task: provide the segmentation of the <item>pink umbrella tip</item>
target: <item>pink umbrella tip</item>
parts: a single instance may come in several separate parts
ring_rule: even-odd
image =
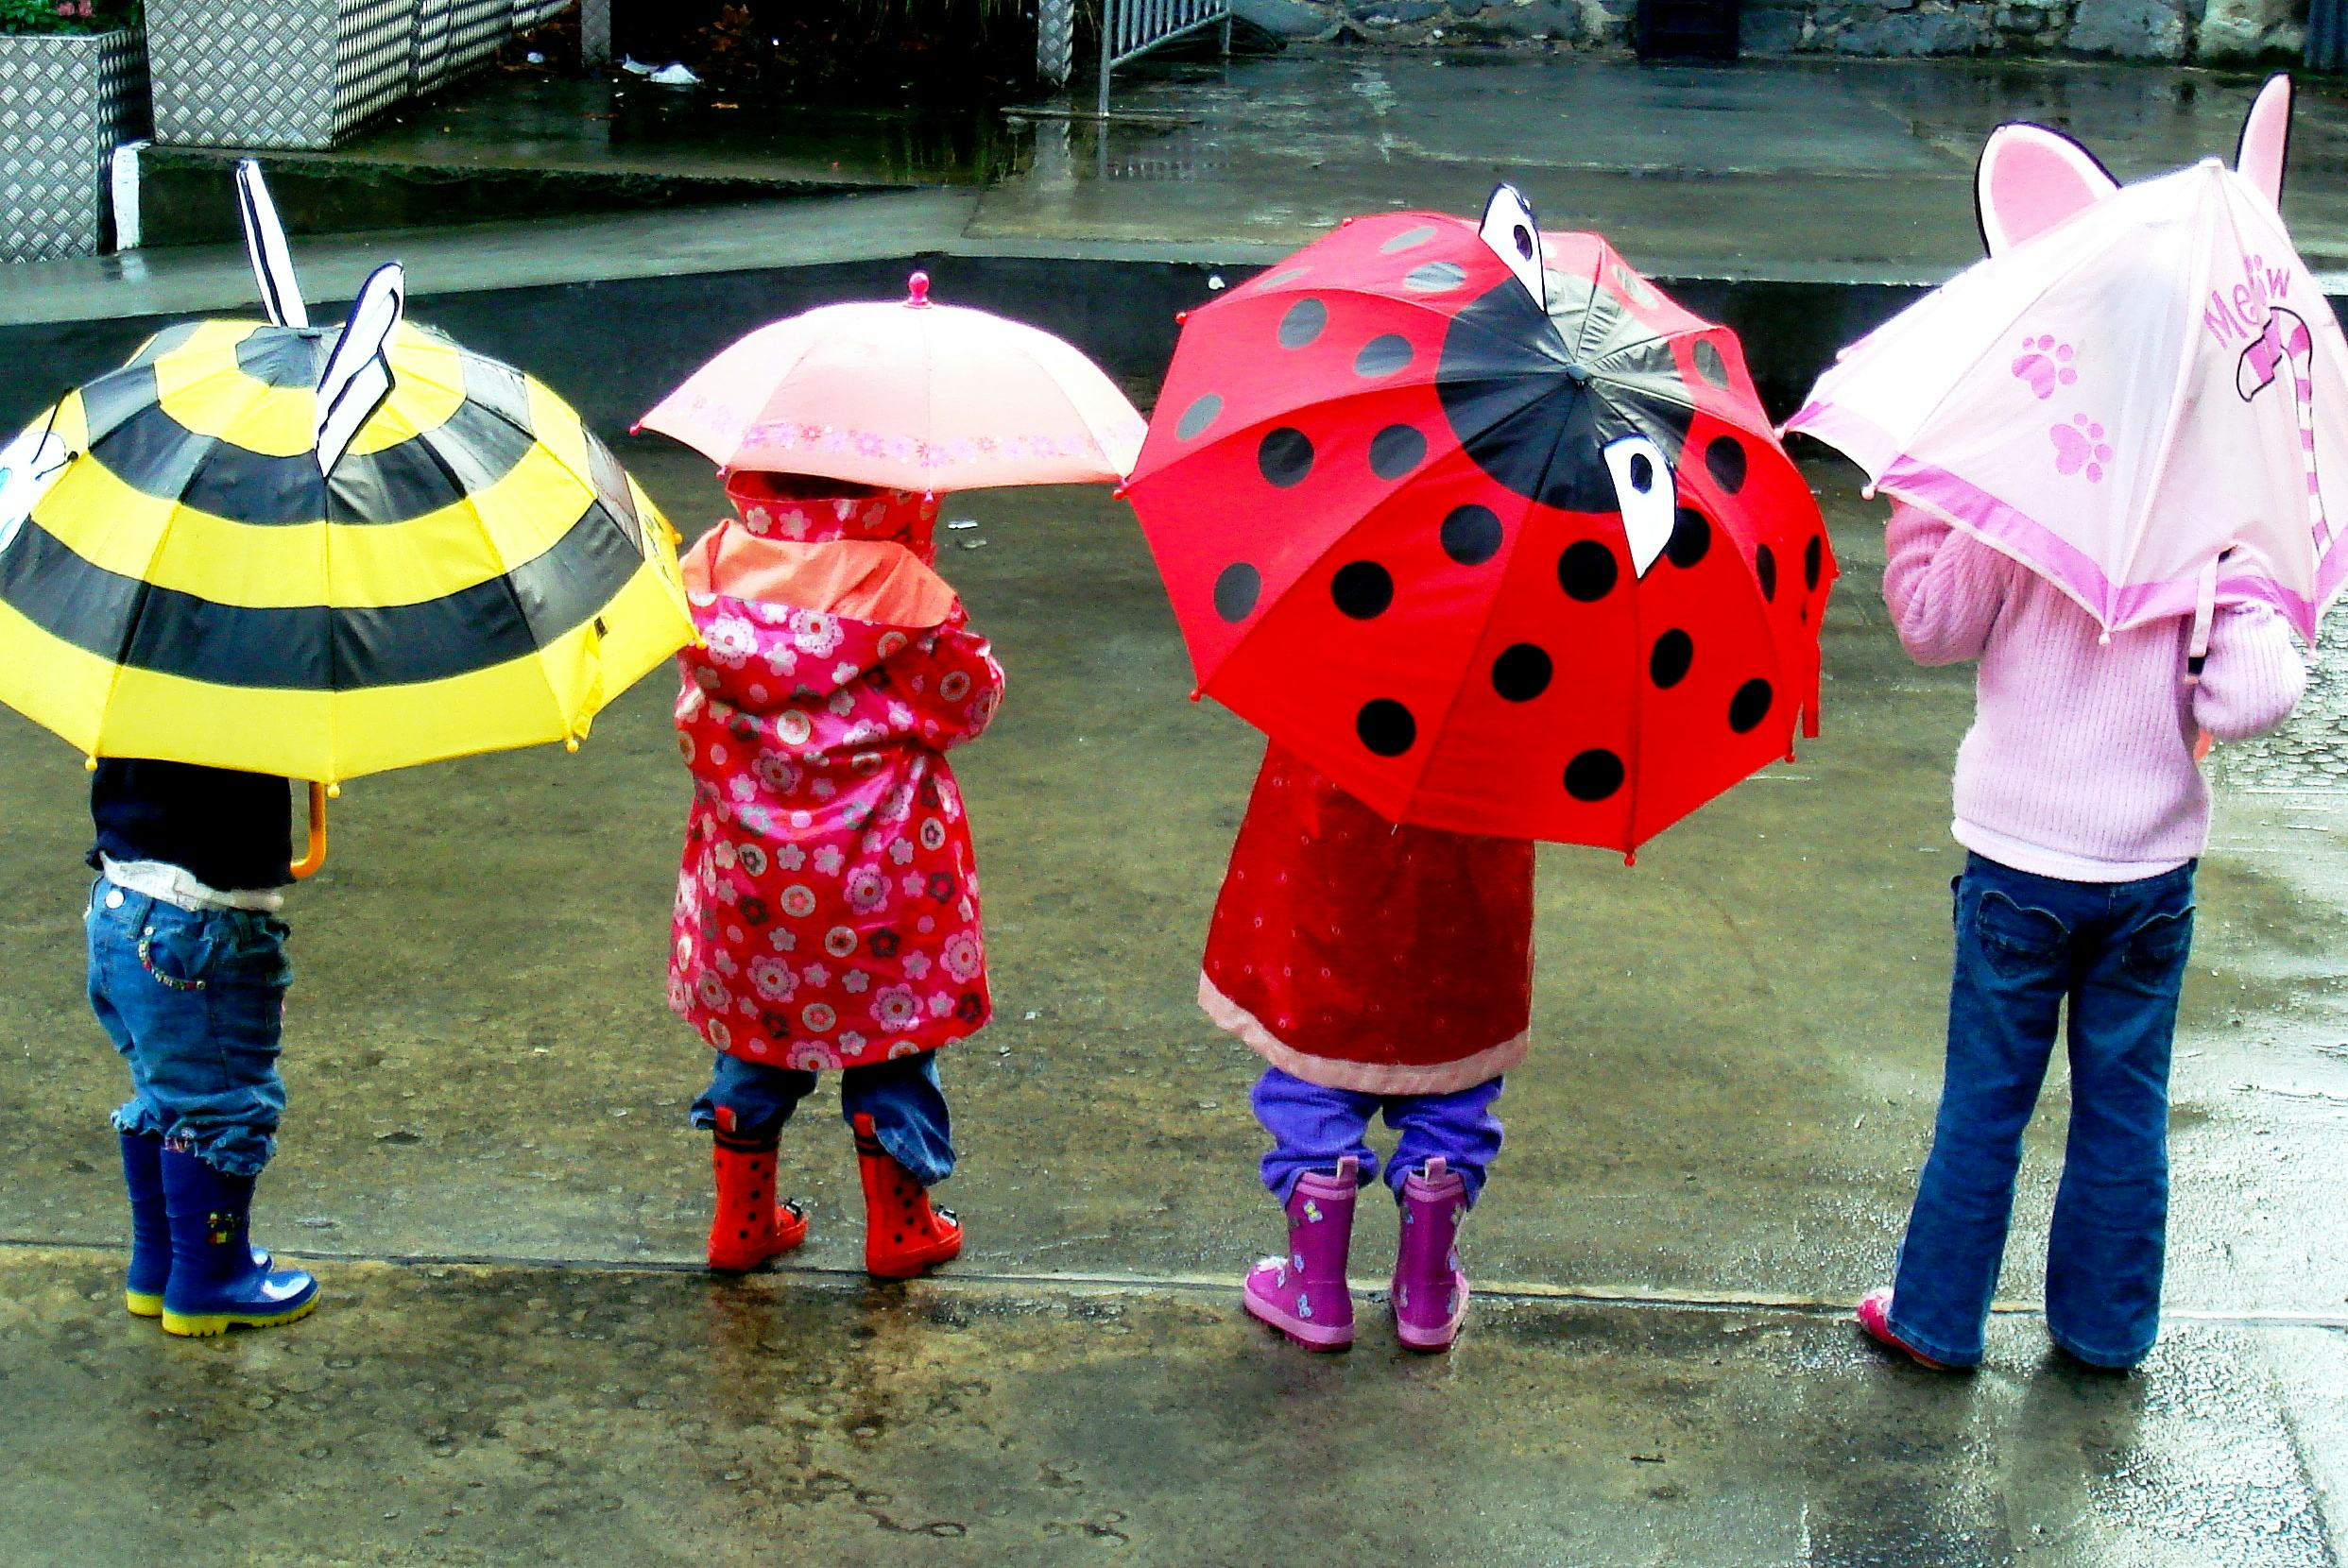
[[[916,271],[910,275],[908,282],[909,293],[906,304],[913,308],[924,308],[930,304],[929,294],[931,280],[925,272]]]

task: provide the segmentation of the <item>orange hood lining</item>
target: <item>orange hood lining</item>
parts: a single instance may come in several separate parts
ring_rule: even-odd
[[[816,610],[870,622],[922,629],[937,626],[951,617],[957,599],[952,588],[902,544],[884,540],[836,540],[806,542],[756,536],[729,519],[710,531],[691,548],[681,563],[687,590]]]

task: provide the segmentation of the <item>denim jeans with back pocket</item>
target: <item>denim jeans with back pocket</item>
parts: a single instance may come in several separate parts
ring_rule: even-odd
[[[2033,875],[1973,855],[1955,885],[1955,943],[1945,1082],[1931,1152],[1923,1170],[1898,1265],[1891,1311],[1893,1332],[1925,1355],[1954,1365],[1979,1364],[2008,1230],[2022,1146],[2065,1009],[2072,1112],[2047,1250],[2048,1330],[2058,1344],[2087,1363],[2122,1369],[2143,1360],[2157,1336],[2168,1199],[2168,1082],[2174,1029],[2192,930],[2194,865],[2127,883],[2083,883]]]
[[[268,1161],[286,1098],[277,1067],[283,1002],[292,977],[284,947],[288,928],[275,916],[246,911],[188,911],[100,878],[93,888],[86,917],[90,1006],[129,1068],[134,1095],[112,1118],[122,1132],[159,1134],[180,1142],[210,1165],[231,1175],[257,1176]]]

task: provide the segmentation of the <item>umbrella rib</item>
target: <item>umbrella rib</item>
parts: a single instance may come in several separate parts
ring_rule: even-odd
[[[2191,327],[2180,334],[2180,349],[2153,467],[2140,498],[2134,503],[2123,537],[2126,545],[2110,580],[2115,586],[2129,583],[2146,535],[2147,526],[2167,473],[2184,412],[2184,399],[2198,340]],[[2195,253],[2192,286],[2186,293],[2187,300],[2198,300],[2208,287],[2210,250],[2202,246]],[[2242,243],[2225,203],[2219,202],[2219,213],[2238,252]]]

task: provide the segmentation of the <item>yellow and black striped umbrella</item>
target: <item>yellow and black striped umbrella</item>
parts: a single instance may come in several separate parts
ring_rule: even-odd
[[[386,346],[393,389],[328,473],[320,473],[317,388],[334,331],[205,320],[158,333],[125,366],[72,393],[44,418],[68,462],[12,532],[0,523],[0,699],[92,755],[158,758],[329,782],[449,757],[583,737],[594,712],[693,637],[669,524],[571,407],[531,378],[416,324],[401,323]]]

